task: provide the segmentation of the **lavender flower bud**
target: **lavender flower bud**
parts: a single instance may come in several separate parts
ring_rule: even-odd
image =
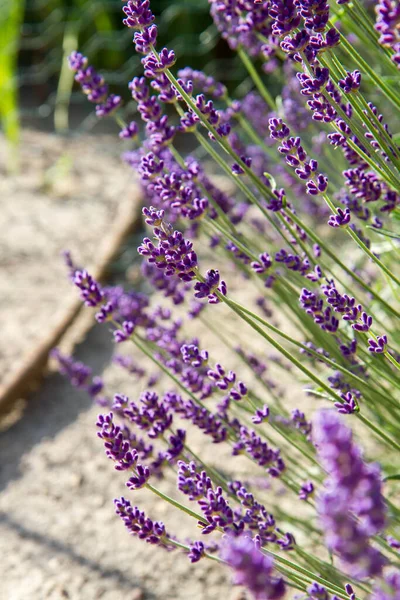
[[[340,208],[337,209],[337,214],[335,215],[331,215],[328,221],[328,225],[334,228],[343,227],[345,227],[349,223],[351,218],[350,211],[347,207],[345,210],[344,210]]]
[[[368,350],[373,353],[381,353],[385,352],[386,346],[388,342],[387,335],[382,335],[384,336],[379,336],[376,341],[373,339],[368,339]]]

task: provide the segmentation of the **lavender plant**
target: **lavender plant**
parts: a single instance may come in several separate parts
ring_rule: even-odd
[[[69,59],[75,78],[96,108],[97,117],[114,116],[121,128],[120,136],[130,145],[123,157],[141,179],[144,198],[143,216],[148,232],[139,247],[144,281],[155,289],[153,294],[100,285],[68,256],[69,273],[85,304],[94,310],[97,321],[112,327],[115,344],[132,344],[135,355],[116,354],[115,361],[144,384],[139,398],[105,395],[103,382],[84,365],[55,351],[62,372],[107,410],[97,420],[98,435],[117,470],[124,472],[130,496],[115,499],[115,510],[131,534],[166,549],[182,551],[192,563],[209,559],[231,567],[236,584],[244,585],[256,599],[298,598],[343,600],[400,598],[399,548],[400,512],[396,487],[399,476],[400,424],[399,236],[400,202],[400,153],[395,128],[399,107],[399,9],[396,2],[381,0],[375,11],[358,0],[210,0],[211,15],[218,31],[243,62],[254,87],[247,95],[233,99],[225,86],[210,75],[188,68],[174,72],[174,50],[157,47],[157,26],[148,0],[128,0],[123,7],[125,25],[132,30],[135,50],[142,55],[143,75],[134,77],[128,86],[141,121],[123,118],[121,97],[110,94],[107,83],[77,51]],[[134,505],[133,495],[145,487],[200,526],[201,538],[188,542]],[[215,448],[213,464],[194,452],[191,436],[197,428]],[[282,390],[268,370],[272,365],[303,386],[301,393]],[[188,333],[190,322],[222,351],[220,357]],[[239,456],[247,462],[249,475],[243,482],[235,474]],[[164,493],[163,480],[175,476],[177,493],[173,498]],[[194,137],[199,149],[189,154],[180,151],[186,136]],[[286,508],[274,500],[274,493],[283,487],[291,500]],[[232,457],[227,470],[220,459],[227,450]],[[229,184],[222,188],[216,170]]]

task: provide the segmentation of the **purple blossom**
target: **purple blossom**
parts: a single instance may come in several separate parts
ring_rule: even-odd
[[[193,244],[184,238],[182,233],[177,231],[167,231],[154,227],[154,234],[158,243],[157,247],[149,238],[144,238],[143,242],[138,249],[139,253],[147,259],[150,264],[154,264],[157,268],[165,270],[167,277],[175,274],[183,281],[191,281],[195,276],[195,270],[197,267],[197,256],[193,249]]]
[[[116,343],[122,343],[128,340],[132,335],[134,331],[135,327],[134,323],[131,321],[124,321],[122,324],[121,328],[117,329],[113,332],[114,339]]]
[[[200,351],[196,345],[192,344],[188,345],[186,344],[181,347],[181,351],[183,362],[187,364],[190,364],[195,367],[199,367],[202,366],[208,362],[208,353],[206,350]]]
[[[160,521],[153,521],[145,515],[145,513],[136,507],[132,507],[131,503],[123,497],[114,500],[116,514],[121,517],[128,531],[132,534],[149,543],[170,548],[174,547],[168,543],[168,536],[164,524]]]
[[[304,501],[314,494],[314,486],[312,482],[311,481],[307,481],[302,484],[299,493],[299,498]]]
[[[298,409],[292,409],[291,420],[294,424],[296,429],[297,429],[309,440],[311,435],[312,429],[312,425],[306,418],[304,413]]]
[[[125,139],[132,139],[136,137],[137,137],[139,129],[137,124],[133,121],[132,121],[125,127],[120,131],[119,136],[120,138]]]
[[[89,394],[91,398],[95,399],[98,404],[103,405],[109,404],[107,398],[99,396],[103,390],[104,386],[102,378],[97,376],[92,377],[92,369],[80,361],[74,361],[71,357],[64,355],[55,347],[51,352],[51,357],[57,361],[60,373],[68,378],[73,386],[77,388],[85,391]]]
[[[192,82],[194,87],[199,89],[203,94],[210,95],[217,99],[224,96],[227,92],[226,88],[222,83],[218,82],[212,77],[200,71],[186,67],[178,72],[178,76],[184,83]]]
[[[169,429],[172,423],[173,418],[169,411],[169,405],[163,400],[159,400],[157,393],[150,391],[146,391],[141,394],[138,405],[134,401],[127,402],[127,397],[117,394],[114,399],[113,408],[120,409],[121,401],[123,405],[122,411],[124,415],[130,422],[134,423],[142,430],[146,431],[148,437],[152,439],[157,438],[163,435],[165,431]]]
[[[248,429],[244,426],[241,426],[239,430],[239,440],[234,444],[233,451],[233,455],[237,455],[245,452],[260,466],[267,467],[267,472],[273,477],[279,477],[285,469],[285,464],[280,455],[280,451],[270,448],[267,443],[260,438],[254,431]]]
[[[331,550],[338,554],[347,569],[356,576],[375,576],[381,573],[385,560],[381,553],[370,545],[370,537],[384,529],[386,518],[386,508],[381,491],[381,477],[378,465],[368,465],[363,461],[360,449],[354,443],[351,430],[344,425],[336,413],[328,410],[318,412],[314,421],[313,436],[319,457],[329,476],[325,483],[325,489],[318,498],[318,512],[325,531],[326,541]],[[359,521],[354,517],[359,516]]]
[[[139,31],[135,32],[134,36],[133,41],[135,45],[135,49],[138,53],[145,54],[149,54],[152,50],[152,46],[156,45],[158,30],[156,25],[153,24]]]
[[[99,118],[111,115],[114,112],[122,105],[122,97],[112,94],[108,96],[108,88],[102,76],[100,76],[92,66],[87,66],[89,60],[80,53],[75,51],[71,53],[68,59],[70,69],[76,73],[75,80],[81,85],[82,91],[87,95],[88,100],[96,104],[96,114]]]
[[[176,60],[174,51],[164,48],[159,52],[158,59],[154,54],[150,54],[145,57],[141,61],[144,67],[144,75],[148,78],[156,78],[174,65]]]
[[[201,541],[197,541],[191,544],[190,545],[190,550],[188,554],[188,558],[190,559],[191,563],[195,563],[205,556],[205,547],[204,545]]]
[[[265,252],[259,255],[259,261],[257,262],[252,262],[251,265],[252,269],[258,274],[264,274],[272,265],[272,260],[269,254]]]
[[[129,439],[126,437],[122,428],[114,423],[114,417],[112,412],[106,415],[99,415],[96,425],[100,430],[97,434],[103,441],[107,457],[115,462],[115,469],[122,471],[136,469],[138,458],[138,454],[136,450],[131,448]]]
[[[130,490],[136,490],[140,489],[145,486],[150,477],[150,468],[147,466],[141,464],[137,464],[135,468],[136,474],[130,477],[126,484]]]
[[[243,585],[251,592],[256,600],[277,600],[283,597],[286,592],[285,584],[282,578],[276,576],[273,569],[274,565],[272,558],[262,553],[256,546],[252,539],[243,535],[238,537],[227,537],[221,551],[221,557],[232,568],[234,575],[234,583],[238,585]]]
[[[351,219],[350,210],[347,208],[344,210],[340,208],[337,209],[337,213],[336,215],[332,215],[330,216],[328,221],[328,225],[334,228],[343,227],[347,226]]]
[[[104,294],[100,287],[100,286],[86,270],[76,270],[74,276],[74,283],[81,291],[81,297],[85,304],[90,307],[96,307],[102,302]]]
[[[315,159],[307,160],[307,153],[301,144],[301,138],[290,136],[290,129],[281,119],[271,118],[269,122],[270,138],[281,141],[281,145],[278,147],[278,151],[285,156],[286,163],[294,169],[298,178],[305,181],[307,194],[312,195],[317,195],[326,191],[328,184],[328,178],[324,175],[317,172],[318,167],[318,163]]]
[[[391,536],[387,536],[386,539],[386,540],[390,546],[391,547],[397,550],[400,550],[400,541],[396,539]]]
[[[269,412],[269,407],[265,404],[262,409],[257,409],[255,414],[252,418],[252,422],[255,424],[260,424],[268,420],[270,411]]]
[[[210,304],[215,304],[221,302],[216,293],[217,291],[223,296],[227,296],[227,288],[226,283],[222,280],[220,280],[220,276],[218,270],[211,270],[207,271],[204,281],[196,283],[194,287],[195,291],[195,297],[200,299],[207,297]]]
[[[372,353],[376,353],[380,354],[386,351],[386,346],[388,342],[387,335],[382,335],[384,336],[379,336],[376,340],[372,338],[368,339],[368,350]]]
[[[95,111],[97,117],[101,118],[112,115],[122,104],[122,99],[119,95],[111,94],[106,98],[104,102],[100,103],[97,103]]]
[[[149,0],[128,0],[122,9],[126,17],[123,21],[123,23],[126,27],[140,30],[150,26],[154,20],[154,16],[149,8],[150,4]]]
[[[209,435],[214,443],[221,443],[227,439],[227,430],[220,419],[206,408],[199,405],[190,399],[185,401],[180,395],[170,392],[165,395],[163,401],[168,408],[180,416],[182,419],[189,420],[207,435]]]
[[[345,94],[356,91],[360,88],[361,80],[361,75],[360,71],[356,70],[352,73],[347,71],[346,77],[340,80],[339,81],[339,85]]]
[[[341,399],[342,397],[343,402],[338,402],[334,403],[334,407],[338,408],[338,412],[342,414],[351,414],[360,410],[357,403],[351,392],[347,392],[346,394],[341,394]]]
[[[370,600],[400,600],[400,570],[391,571],[385,575],[383,581],[376,584],[370,597]]]

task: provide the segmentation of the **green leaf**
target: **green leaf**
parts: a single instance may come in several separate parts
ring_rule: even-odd
[[[383,482],[385,482],[391,480],[400,480],[400,474],[396,474],[394,475],[390,475],[384,478],[383,477]]]

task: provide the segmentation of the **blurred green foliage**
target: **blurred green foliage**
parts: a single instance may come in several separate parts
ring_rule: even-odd
[[[0,122],[11,147],[9,164],[8,166],[11,170],[16,164],[16,147],[18,143],[19,135],[19,116],[17,96],[18,81],[17,80],[17,64],[19,41],[19,33],[23,15],[23,0],[14,0],[10,2],[7,0],[1,0],[0,5]]]
[[[17,73],[16,54],[12,60],[12,51],[3,65],[10,61],[9,71],[1,74],[8,81],[17,81],[20,92],[20,106],[22,115],[39,125],[41,120],[46,120],[47,127],[55,121],[57,129],[64,129],[67,125],[66,111],[71,102],[75,106],[86,101],[80,93],[71,93],[73,79],[65,69],[65,57],[72,49],[77,48],[89,57],[90,62],[102,72],[115,93],[128,97],[127,84],[132,77],[140,73],[140,57],[135,53],[132,43],[132,32],[122,25],[122,4],[120,0],[26,0],[23,24],[14,25],[11,35],[12,41],[7,47],[19,48]],[[231,54],[226,44],[220,40],[209,14],[208,0],[152,0],[152,9],[156,16],[159,32],[159,43],[174,49],[177,56],[177,68],[189,65],[194,68],[203,69],[217,77],[223,76],[224,81],[234,80],[238,84],[243,73],[230,59]],[[24,0],[12,0],[11,6],[17,5]],[[0,0],[8,6],[10,0]],[[14,102],[16,89],[14,84]]]

